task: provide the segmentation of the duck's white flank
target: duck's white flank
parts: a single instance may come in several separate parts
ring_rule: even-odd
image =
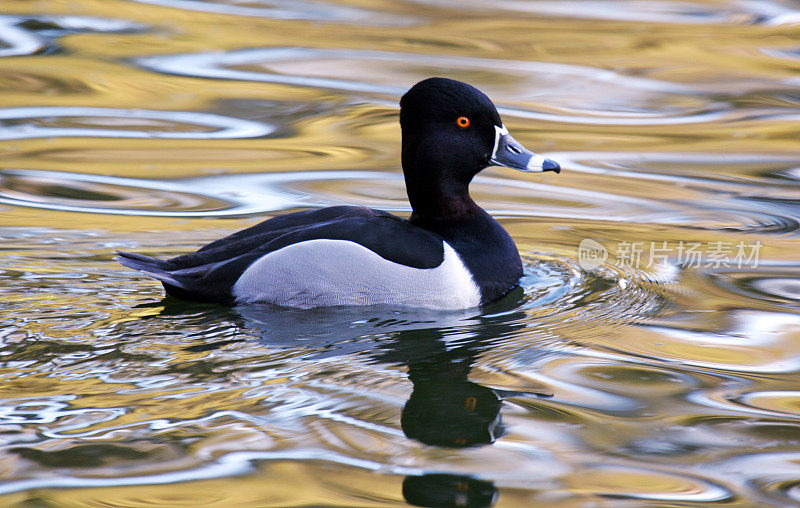
[[[262,302],[294,307],[307,308],[323,306],[388,304],[454,310],[480,306],[480,291],[471,274],[453,248],[444,241],[444,261],[436,268],[424,269],[413,268],[389,261],[367,248],[356,243],[344,240],[320,239],[296,243],[264,255],[247,268],[232,288],[237,304]]]

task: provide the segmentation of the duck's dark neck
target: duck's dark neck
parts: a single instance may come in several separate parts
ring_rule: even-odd
[[[480,214],[482,210],[472,199],[469,194],[469,185],[472,178],[461,168],[450,167],[445,157],[421,158],[412,156],[404,151],[403,158],[404,175],[408,196],[413,212],[410,219],[412,223],[420,225],[464,221]]]
[[[418,185],[414,183],[409,184],[408,178],[406,183],[413,212],[410,218],[411,222],[419,225],[428,224],[435,224],[464,221],[471,218],[480,213],[481,209],[468,194],[468,183],[458,188],[438,186],[431,183]]]

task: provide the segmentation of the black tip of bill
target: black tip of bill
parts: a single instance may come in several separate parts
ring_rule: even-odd
[[[494,147],[490,159],[490,164],[507,167],[526,172],[537,172],[552,171],[560,174],[561,168],[557,162],[534,153],[526,149],[509,134],[507,129],[503,126],[495,126],[496,134]]]
[[[545,159],[542,163],[542,171],[553,171],[557,173],[557,174],[561,172],[561,168],[559,164],[551,159]]]

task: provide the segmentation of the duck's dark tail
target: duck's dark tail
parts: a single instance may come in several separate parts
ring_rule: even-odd
[[[162,282],[166,285],[181,287],[181,283],[173,276],[167,268],[168,262],[152,257],[134,253],[117,251],[117,255],[114,260],[128,267],[142,272]]]
[[[209,284],[204,283],[202,276],[206,270],[207,266],[192,267],[184,268],[175,267],[168,261],[134,253],[117,251],[116,261],[128,267],[139,271],[160,281],[169,295],[184,300],[211,303],[222,303],[231,304],[233,300],[230,291],[224,291],[224,286],[219,286],[213,283]]]

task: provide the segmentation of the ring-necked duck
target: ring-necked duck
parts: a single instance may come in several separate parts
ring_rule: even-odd
[[[408,221],[383,211],[362,207],[338,206],[278,216],[204,246],[196,252],[164,260],[133,253],[119,252],[116,260],[161,281],[168,294],[186,300],[232,304],[260,302],[303,308],[323,306],[387,304],[445,309],[465,309],[495,301],[516,286],[522,274],[522,264],[516,246],[506,231],[469,197],[468,185],[476,174],[491,164],[530,172],[561,171],[557,163],[527,150],[509,135],[489,97],[468,84],[444,78],[429,78],[414,85],[401,99],[402,163],[409,200],[413,211]]]

